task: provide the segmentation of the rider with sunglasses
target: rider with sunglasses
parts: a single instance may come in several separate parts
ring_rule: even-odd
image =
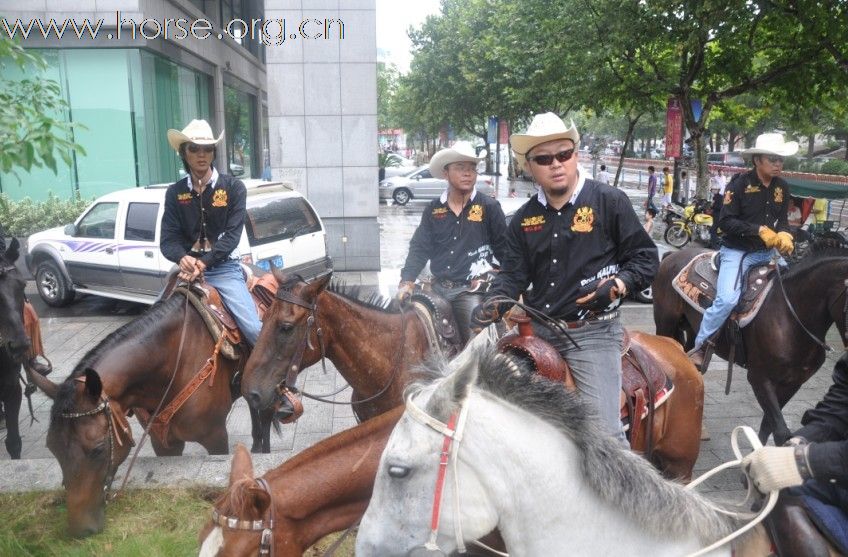
[[[536,114],[526,134],[513,134],[510,140],[514,151],[540,187],[538,193],[516,212],[508,228],[506,254],[500,272],[486,298],[504,296],[514,300],[523,294],[526,305],[553,318],[567,329],[572,341],[550,332],[549,328],[534,325],[536,334],[551,343],[569,363],[581,394],[594,405],[605,431],[624,442],[619,413],[619,395],[621,388],[621,345],[623,335],[617,308],[626,292],[643,290],[651,282],[658,267],[657,248],[641,224],[625,192],[589,179],[578,163],[579,133],[573,124],[569,127],[554,113]],[[500,318],[503,308],[484,302],[472,312],[477,326],[482,327]]]
[[[779,177],[782,170],[784,157],[794,155],[798,149],[798,142],[785,142],[781,133],[766,133],[758,136],[754,148],[742,151],[741,155],[752,155],[753,170],[735,176],[726,187],[717,230],[721,241],[719,253],[720,262],[715,301],[705,312],[693,348],[689,353],[691,360],[702,372],[706,371],[707,350],[712,344],[712,338],[720,329],[738,302],[741,295],[744,278],[751,267],[768,262],[776,252],[786,255],[793,251],[794,245],[787,218],[790,189],[788,184]]]
[[[246,214],[246,189],[243,182],[230,175],[220,174],[213,164],[217,153],[216,146],[223,137],[223,131],[216,139],[210,126],[205,120],[194,120],[181,131],[172,129],[167,132],[168,142],[179,154],[188,175],[168,188],[165,198],[165,207],[161,225],[161,238],[160,249],[165,257],[179,265],[179,279],[191,282],[201,278],[217,289],[247,342],[252,346],[256,343],[261,325],[253,300],[247,288],[239,262],[238,244],[243,230]]]

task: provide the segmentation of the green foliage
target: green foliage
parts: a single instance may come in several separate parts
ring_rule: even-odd
[[[0,80],[0,172],[15,172],[16,167],[28,171],[34,168],[46,167],[57,173],[57,155],[67,166],[72,164],[71,154],[73,150],[85,155],[83,148],[73,141],[73,124],[66,121],[63,117],[67,109],[67,104],[62,97],[60,87],[55,81],[43,78],[38,72],[46,67],[44,60],[37,55],[26,51],[6,37],[0,36],[0,72],[9,64],[14,64],[34,77],[16,81]]]
[[[395,65],[391,64],[387,65],[383,62],[377,62],[377,91],[378,113],[378,129],[388,129],[395,128],[395,120],[391,106],[399,85],[399,79],[400,75]]]
[[[828,174],[843,175],[848,176],[848,161],[835,159],[833,160],[829,160],[822,164],[820,172],[824,174]]]
[[[400,161],[395,157],[390,157],[391,154],[386,152],[378,152],[378,168],[395,167],[400,166]]]
[[[799,169],[800,161],[799,157],[791,156],[784,159],[783,170],[791,171],[795,171]]]
[[[9,236],[24,237],[41,230],[72,223],[94,199],[85,200],[78,197],[70,200],[57,198],[51,191],[46,201],[36,202],[27,197],[19,201],[10,200],[5,194],[0,194],[0,222]]]

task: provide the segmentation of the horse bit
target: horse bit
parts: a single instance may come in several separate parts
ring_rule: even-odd
[[[118,433],[118,428],[116,424],[116,417],[111,406],[111,402],[108,397],[102,395],[100,404],[93,409],[85,412],[61,413],[59,416],[66,419],[75,419],[97,415],[103,413],[106,418],[107,424],[107,433],[105,437],[107,442],[108,450],[108,465],[102,488],[105,501],[108,503],[110,499],[109,494],[118,467],[113,464],[115,449],[113,444],[123,445]],[[135,445],[127,425],[119,427],[125,434],[129,435],[131,446]],[[85,380],[81,377],[76,380]]]
[[[223,528],[234,530],[256,532],[261,532],[259,548],[259,555],[265,557],[274,557],[273,531],[275,524],[273,495],[269,485],[264,478],[257,478],[256,481],[269,496],[270,519],[249,520],[242,520],[235,517],[231,517],[221,514],[215,509],[212,510],[212,519],[214,523]]]

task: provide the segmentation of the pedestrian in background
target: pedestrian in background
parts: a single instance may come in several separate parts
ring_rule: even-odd
[[[610,185],[610,181],[611,177],[610,173],[607,172],[605,163],[600,165],[600,170],[595,177],[595,181],[597,181],[606,185]]]
[[[655,174],[655,167],[652,165],[648,167],[648,178],[647,187],[648,191],[647,193],[646,210],[653,209],[655,216],[657,212],[657,209],[653,201],[653,199],[656,193],[657,185],[657,178]]]
[[[672,203],[673,179],[669,167],[663,167],[663,208],[666,209],[670,208]]]

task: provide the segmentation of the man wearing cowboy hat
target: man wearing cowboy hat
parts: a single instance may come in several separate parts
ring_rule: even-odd
[[[434,155],[429,165],[432,177],[447,179],[448,186],[439,199],[432,200],[425,209],[419,226],[413,235],[397,292],[397,299],[403,303],[411,296],[416,278],[429,260],[431,272],[434,276],[433,289],[451,302],[463,344],[467,342],[471,334],[470,323],[470,312],[482,299],[481,293],[473,292],[472,282],[482,278],[493,269],[492,262],[493,256],[502,261],[506,225],[503,211],[497,201],[476,191],[477,165],[481,159],[468,142],[457,142],[453,147],[441,150]]]
[[[787,220],[787,214],[790,192],[788,184],[779,177],[783,167],[784,157],[795,154],[798,149],[798,142],[785,142],[781,133],[766,133],[758,136],[754,148],[742,151],[742,155],[751,155],[754,167],[751,171],[736,175],[726,187],[718,227],[722,244],[719,252],[720,262],[715,302],[705,311],[693,348],[689,354],[693,362],[703,372],[706,350],[711,338],[719,330],[738,302],[746,273],[752,266],[768,262],[777,252],[788,254],[794,250],[794,244]]]
[[[641,225],[629,199],[622,191],[588,178],[578,162],[579,133],[573,123],[568,128],[556,114],[536,114],[526,134],[512,134],[510,141],[515,154],[540,187],[539,192],[517,211],[508,228],[506,254],[501,270],[486,297],[500,296],[515,299],[523,293],[527,305],[553,318],[567,330],[571,340],[552,333],[545,327],[533,325],[537,335],[549,341],[569,363],[581,394],[593,403],[604,431],[624,441],[619,412],[619,396],[621,388],[621,345],[623,335],[617,308],[626,292],[643,290],[650,283],[659,265],[656,246]],[[472,318],[479,327],[501,318],[501,309],[485,303],[475,308]],[[531,283],[532,291],[524,292]]]
[[[237,247],[242,234],[246,213],[246,188],[242,182],[230,175],[220,174],[213,165],[217,146],[223,136],[223,131],[216,139],[210,126],[205,120],[193,120],[181,131],[170,129],[167,133],[169,144],[178,152],[188,176],[169,186],[165,198],[165,207],[161,225],[161,238],[160,249],[165,257],[179,265],[179,278],[190,282],[202,277],[218,290],[247,342],[252,346],[256,343],[261,327],[260,321],[240,267]]]

